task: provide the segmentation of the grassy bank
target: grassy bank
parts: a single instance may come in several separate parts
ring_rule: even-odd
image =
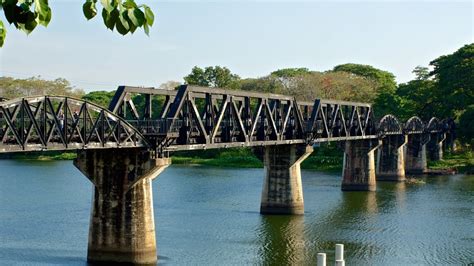
[[[263,164],[254,154],[249,148],[236,148],[234,149],[212,150],[178,152],[172,155],[172,163],[179,165],[199,165],[217,167],[242,168],[262,168]],[[342,170],[343,156],[342,152],[334,147],[323,146],[315,149],[315,152],[308,157],[301,165],[302,169],[308,169],[329,172],[339,172]],[[445,154],[444,159],[440,161],[432,162],[428,163],[429,168],[434,170],[447,169],[455,169],[460,173],[474,173],[474,152],[470,150],[462,150],[453,154]],[[76,153],[46,152],[36,152],[32,153],[19,153],[4,155],[0,157],[1,159],[38,160],[71,160],[76,157]]]
[[[1,154],[0,159],[7,159],[28,160],[39,160],[43,161],[56,160],[72,160],[76,158],[76,153],[74,152],[64,152],[66,153],[60,152],[32,152],[30,153],[23,153]]]
[[[235,148],[237,149],[222,150],[218,150],[182,152],[178,152],[172,156],[172,160],[173,164],[197,165],[201,165],[219,167],[253,168],[259,168],[263,167],[263,163],[259,160],[249,148]],[[342,168],[342,152],[336,149],[324,147],[326,148],[319,148],[302,163],[301,167],[304,169],[309,169],[330,172],[339,172]]]
[[[456,169],[460,173],[467,173],[474,174],[474,151],[467,149],[450,154],[445,154],[443,160],[440,161],[428,162],[428,167],[431,169]]]

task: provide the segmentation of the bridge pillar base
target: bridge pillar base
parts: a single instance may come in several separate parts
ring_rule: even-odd
[[[86,150],[78,151],[78,156],[74,164],[94,185],[94,193],[89,232],[88,255],[88,262],[142,264],[156,264],[157,258],[152,196],[152,179],[162,172],[170,163],[170,158],[153,159],[147,151],[136,149],[125,149],[109,150]]]
[[[345,146],[344,158],[343,179],[341,187],[341,190],[346,191],[376,191],[375,164],[375,158],[374,153],[377,148],[381,145],[378,140],[356,140],[354,141],[346,141]]]
[[[408,137],[404,135],[389,135],[384,138],[382,142],[382,146],[377,150],[377,162],[376,181],[406,181],[405,172],[404,147],[407,142]]]
[[[408,135],[408,141],[405,147],[405,170],[406,174],[418,175],[423,174],[427,172],[426,144],[426,140],[424,139],[423,135]]]
[[[438,161],[443,159],[443,142],[444,142],[446,138],[446,134],[442,133],[443,134],[438,133],[432,135],[429,142],[428,143],[428,152],[430,160],[434,161]]]
[[[300,165],[313,151],[313,147],[293,144],[281,145],[269,146],[261,148],[256,152],[258,157],[264,161],[265,178],[263,186],[260,211],[261,214],[304,214],[304,203],[301,176]]]

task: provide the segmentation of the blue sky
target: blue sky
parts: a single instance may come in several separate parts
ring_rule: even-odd
[[[332,1],[300,1],[169,1],[135,0],[150,5],[155,13],[156,19],[149,38],[140,29],[133,35],[123,37],[106,29],[100,15],[88,22],[82,15],[82,1],[50,1],[53,11],[53,18],[48,28],[38,27],[29,37],[9,26],[5,46],[0,49],[0,71],[2,75],[22,78],[39,75],[48,79],[63,77],[69,80],[75,85],[86,90],[111,90],[122,84],[138,86],[156,86],[169,80],[182,81],[182,77],[188,74],[193,66],[221,65],[227,67],[242,77],[257,77],[264,76],[277,69],[291,67],[306,67],[312,70],[324,71],[332,68],[336,65],[349,62],[367,64],[390,71],[396,75],[399,82],[405,82],[413,78],[411,71],[418,65],[428,65],[431,60],[441,55],[451,53],[463,45],[474,41],[474,12],[473,1]],[[5,21],[2,11],[1,19]]]

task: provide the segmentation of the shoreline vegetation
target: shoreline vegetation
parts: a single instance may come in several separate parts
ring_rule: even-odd
[[[173,165],[188,165],[207,166],[223,168],[263,168],[263,164],[253,153],[250,148],[235,148],[237,149],[221,150],[187,151],[177,152],[171,156]],[[309,156],[301,165],[301,169],[315,170],[325,172],[338,172],[342,171],[343,157],[342,151],[333,146],[322,146],[315,149],[314,153]],[[435,171],[452,170],[459,173],[474,174],[474,152],[470,150],[460,150],[451,154],[445,154],[443,160],[434,162],[428,162],[428,168]],[[0,157],[0,159],[30,160],[39,161],[72,160],[77,157],[75,153],[68,152],[64,153],[58,152],[36,152],[32,153],[18,153]]]

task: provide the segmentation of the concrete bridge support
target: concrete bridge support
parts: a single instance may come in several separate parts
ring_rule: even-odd
[[[377,160],[376,177],[377,181],[405,181],[405,168],[404,151],[404,147],[408,140],[408,136],[404,135],[389,135],[384,138],[381,147],[377,151]]]
[[[170,163],[170,158],[153,159],[149,152],[139,149],[125,149],[109,150],[84,150],[78,151],[78,156],[74,164],[94,185],[94,193],[89,232],[88,255],[88,262],[126,263],[131,264],[156,264],[157,258],[152,197],[152,179],[161,173]]]
[[[420,134],[415,135],[409,135],[407,143],[405,147],[405,170],[406,174],[424,174],[427,170],[426,146],[427,140],[424,135]]]
[[[345,145],[343,169],[343,179],[341,189],[344,191],[376,191],[375,164],[375,160],[374,151],[382,144],[377,140],[356,140],[354,141],[346,141]]]
[[[435,134],[431,134],[430,139],[428,143],[428,149],[429,159],[433,161],[443,160],[443,142],[444,142],[446,138],[446,134],[442,133],[437,133]]]
[[[302,188],[300,165],[313,151],[313,147],[293,144],[283,145],[268,146],[255,149],[255,154],[264,161],[265,178],[262,192],[260,214],[304,214],[304,208],[303,192]]]

